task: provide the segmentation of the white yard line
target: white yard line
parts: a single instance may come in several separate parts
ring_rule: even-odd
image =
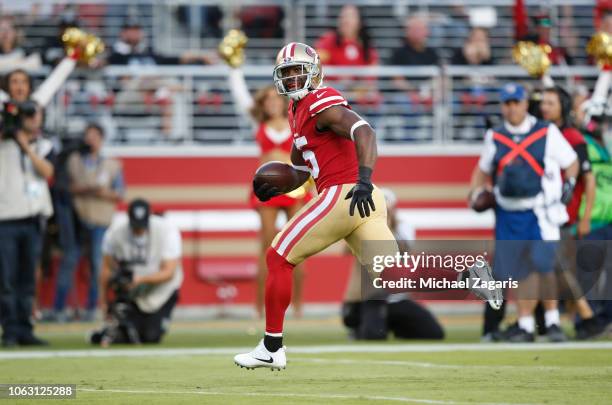
[[[365,359],[361,360],[351,359],[342,359],[310,358],[290,357],[288,361],[292,363],[294,362],[301,363],[332,364],[361,365],[372,365],[395,366],[431,368],[438,368],[449,369],[464,368],[465,366],[424,362],[395,360],[371,360]]]
[[[412,353],[455,352],[522,351],[564,350],[584,350],[588,349],[607,350],[612,350],[612,342],[570,342],[568,343],[543,343],[509,344],[505,343],[491,344],[468,343],[464,344],[372,344],[324,345],[310,346],[289,346],[287,350],[289,354],[357,353]],[[152,348],[117,349],[64,350],[50,350],[28,351],[23,350],[7,351],[0,351],[0,360],[17,359],[66,358],[99,357],[162,357],[208,355],[232,355],[253,349],[251,347],[224,347],[220,348]]]
[[[422,344],[369,344],[335,345],[305,346],[295,347],[289,346],[288,353],[306,353],[310,354],[327,353],[357,353],[361,352],[368,353],[431,352],[454,352],[459,351],[470,352],[474,351],[478,352],[489,351],[521,351],[544,350],[593,349],[612,349],[612,341],[610,342],[579,342],[557,343],[529,343],[525,344],[507,343],[498,343],[492,344],[474,343],[454,344],[450,343]]]
[[[589,365],[579,366],[540,366],[536,364],[530,365],[487,365],[465,364],[446,364],[426,362],[394,360],[347,359],[340,359],[290,357],[289,362],[328,364],[366,365],[402,366],[428,368],[455,369],[463,369],[468,368],[475,369],[513,369],[546,370],[553,370],[584,369],[593,367]],[[612,369],[612,366],[597,366],[597,369]]]
[[[247,398],[251,397],[296,398],[308,398],[326,400],[340,399],[343,400],[363,400],[393,402],[400,402],[430,404],[451,405],[455,405],[468,404],[467,402],[460,402],[444,400],[435,400],[397,396],[364,395],[358,394],[354,395],[344,394],[306,394],[286,392],[256,393],[244,393],[213,391],[178,391],[138,390],[102,389],[104,390],[78,388],[76,392],[104,393],[129,394],[185,395],[222,396],[234,396]],[[492,403],[481,403],[469,402],[469,404],[486,405],[520,405],[518,404]],[[521,405],[536,405],[534,404],[520,404]]]

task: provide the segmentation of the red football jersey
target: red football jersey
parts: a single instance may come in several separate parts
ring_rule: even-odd
[[[568,223],[570,224],[574,224],[578,218],[579,209],[581,204],[583,195],[585,190],[585,185],[581,175],[577,180],[577,181],[571,201],[566,207],[569,218]],[[577,145],[585,144],[586,141],[581,133],[577,129],[570,127],[565,127],[561,132],[570,145],[575,149]],[[582,161],[578,163],[582,165]]]
[[[293,136],[294,145],[301,152],[315,182],[319,192],[328,187],[341,184],[356,183],[358,176],[358,161],[354,143],[349,139],[339,135],[330,130],[320,131],[316,128],[316,118],[317,114],[332,106],[339,105],[349,108],[348,103],[338,91],[330,87],[323,87],[311,92],[298,102],[291,100],[289,104],[289,120]]]

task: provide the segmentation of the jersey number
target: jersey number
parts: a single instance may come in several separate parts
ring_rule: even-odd
[[[304,160],[311,170],[310,171],[313,179],[317,179],[319,172],[319,166],[315,156],[314,152],[310,150],[306,150],[302,152],[302,156]],[[305,136],[300,136],[302,137],[295,138],[294,142],[298,150],[301,150],[303,146],[307,145],[307,141]]]

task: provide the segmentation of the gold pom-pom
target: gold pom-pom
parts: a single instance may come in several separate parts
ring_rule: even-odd
[[[244,61],[244,48],[249,40],[241,30],[233,29],[228,32],[219,45],[218,48],[219,55],[231,66],[235,68],[241,65]]]
[[[593,57],[596,61],[600,67],[607,68],[609,69],[612,65],[612,37],[608,34],[604,32],[599,32],[594,34],[588,43],[586,49],[587,53]]]
[[[76,59],[81,62],[88,64],[104,51],[105,47],[101,39],[78,28],[67,28],[62,35],[62,39],[67,55]]]
[[[553,51],[549,45],[539,45],[529,41],[519,41],[513,48],[512,54],[514,61],[520,65],[531,75],[535,77],[541,77],[547,72],[551,65],[551,61],[548,55]]]

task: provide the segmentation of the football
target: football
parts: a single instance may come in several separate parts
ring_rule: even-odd
[[[491,208],[494,208],[496,203],[494,193],[489,189],[485,188],[475,189],[471,195],[470,202],[470,206],[474,211],[479,212],[483,212]]]
[[[285,192],[291,191],[298,180],[299,180],[297,171],[290,165],[279,161],[270,161],[260,166],[256,171],[253,182],[255,188],[262,184],[266,183],[278,187],[280,191]]]

